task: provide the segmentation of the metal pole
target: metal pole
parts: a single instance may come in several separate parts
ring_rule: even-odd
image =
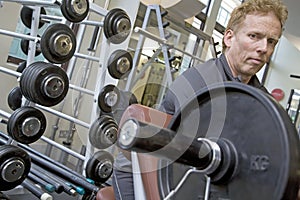
[[[89,90],[85,88],[79,87],[75,85],[71,84],[69,84],[69,88],[85,93],[93,96],[96,93],[93,91]],[[16,71],[9,69],[0,66],[0,72],[3,72],[10,75],[14,76],[18,78],[23,74]]]

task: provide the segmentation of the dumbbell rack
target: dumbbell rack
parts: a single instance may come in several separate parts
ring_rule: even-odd
[[[78,103],[81,93],[86,93],[92,95],[96,98],[98,91],[103,87],[107,80],[105,75],[106,69],[105,65],[108,53],[107,49],[110,49],[110,42],[103,37],[103,43],[102,48],[105,53],[101,54],[99,58],[94,57],[93,53],[90,53],[88,56],[77,53],[76,56],[83,58],[87,60],[97,61],[101,63],[99,67],[98,74],[99,79],[96,87],[95,92],[82,88],[81,87],[85,85],[88,78],[88,76],[83,77],[83,83],[78,87],[74,85],[73,89],[77,89],[80,91],[80,95],[78,95]],[[32,27],[31,32],[32,37],[36,37],[36,29],[39,19],[40,11],[39,13],[40,7],[38,6],[53,6],[54,1],[48,4],[44,2],[40,4],[36,1],[9,1],[12,2],[19,3],[23,3],[32,7],[34,11],[33,14],[35,16],[32,21]],[[71,121],[70,127],[75,123],[87,128],[91,127],[88,123],[78,120],[76,114],[75,116],[76,111],[74,111],[74,117],[69,116],[62,113],[53,109],[38,105],[34,105],[36,107],[68,120]],[[45,141],[49,144],[54,146],[81,160],[86,161],[89,159],[90,155],[93,151],[93,147],[88,144],[89,148],[88,153],[85,157],[75,152],[70,149],[58,144],[54,141],[45,137],[40,138]],[[94,5],[93,11],[103,16],[107,13],[106,9],[103,9],[96,5],[92,4],[91,9]],[[71,59],[69,63],[68,71],[68,75],[71,76],[72,74],[72,70],[76,62],[75,59]],[[27,66],[33,62],[34,58],[34,50],[29,51],[27,61]],[[94,106],[93,111],[91,115],[91,121],[97,118],[99,110],[98,110],[97,106]],[[36,42],[30,42],[30,50],[35,48]],[[100,24],[96,22],[91,22],[85,21],[85,23],[94,25],[98,26]],[[0,113],[4,116],[8,117],[11,115],[8,113],[4,113]],[[14,74],[14,76],[20,76],[19,74],[15,74],[10,71],[6,72],[9,73]],[[99,39],[99,33],[97,36],[97,40]],[[91,52],[95,51],[94,47]],[[87,61],[87,65],[89,65],[89,61]],[[54,17],[49,17],[54,20]],[[97,41],[95,41],[96,46],[97,45]],[[32,106],[34,104],[28,103]],[[76,107],[81,105],[77,104]],[[80,34],[79,37],[83,37]],[[1,70],[5,72],[5,69]]]

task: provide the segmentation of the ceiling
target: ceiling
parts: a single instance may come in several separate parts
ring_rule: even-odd
[[[285,29],[284,34],[285,37],[300,50],[300,14],[299,10],[300,6],[300,1],[298,0],[283,0],[283,2],[287,5],[289,13],[288,18]]]

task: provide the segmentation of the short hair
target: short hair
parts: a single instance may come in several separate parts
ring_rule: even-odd
[[[288,16],[288,12],[287,7],[283,4],[281,0],[248,0],[238,6],[232,11],[231,16],[226,28],[225,32],[230,29],[234,30],[237,27],[243,22],[248,14],[256,13],[256,12],[260,13],[264,13],[266,14],[270,12],[273,12],[280,22],[281,24],[282,30],[283,28]],[[225,44],[223,38],[223,52],[225,52],[226,48],[227,48]]]

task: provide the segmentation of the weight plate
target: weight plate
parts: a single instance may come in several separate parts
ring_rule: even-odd
[[[44,106],[52,106],[56,105],[62,101],[65,97],[68,91],[69,85],[69,81],[68,77],[63,69],[50,63],[46,63],[41,61],[37,61],[26,68],[22,74],[20,78],[20,84],[21,90],[24,96],[29,100]]]
[[[116,142],[117,138],[117,134],[118,126],[115,120],[111,116],[107,115],[102,115],[93,122],[89,131],[89,140],[92,145],[93,146],[99,149],[105,149],[111,146]]]
[[[67,75],[63,69],[57,66],[50,64],[45,64],[45,65],[44,69],[40,70],[39,73],[36,73],[36,78],[34,82],[32,82],[32,86],[33,90],[30,91],[34,92],[34,96],[37,97],[39,104],[46,106],[52,106],[56,105],[62,101],[65,97],[68,91],[69,85],[69,80]]]
[[[30,29],[31,28],[32,20],[32,16],[33,10],[30,8],[26,6],[24,6],[21,8],[20,17],[22,22],[26,27]],[[42,7],[41,6],[40,13],[41,14],[46,15],[46,10]],[[45,23],[44,22],[40,21],[38,26],[39,30]]]
[[[38,140],[43,134],[46,128],[46,119],[43,113],[39,110],[35,108],[28,106],[24,106],[15,110],[9,118],[8,120],[7,129],[8,134],[15,140],[21,143],[25,144],[29,144],[34,142]]]
[[[120,90],[120,98],[118,105],[114,110],[113,117],[119,125],[119,123],[122,117],[124,112],[127,108],[129,105],[138,103],[138,102],[135,95],[132,92],[128,91]]]
[[[16,86],[18,87],[14,87],[9,93],[7,98],[7,102],[9,106],[12,110],[16,110],[16,109],[21,107],[22,103],[22,93],[20,87]]]
[[[41,47],[42,53],[46,59],[50,62],[60,64],[64,63],[70,60],[74,54],[76,49],[76,37],[74,33],[70,27],[68,25],[64,24],[57,23],[48,26],[41,38]]]
[[[112,155],[110,153],[100,150],[102,151],[98,151],[87,161],[86,170],[86,174],[87,178],[89,178],[93,180],[97,183],[105,183],[110,177],[113,171],[113,163],[114,159]]]
[[[29,40],[23,39],[22,39],[20,43],[20,45],[22,52],[26,55],[28,55],[29,49]],[[36,44],[35,56],[39,56],[41,53],[40,44],[38,41]],[[30,35],[29,33],[26,35]],[[39,35],[38,37],[40,37]]]
[[[33,79],[33,75],[35,74],[35,70],[37,70],[37,68],[42,68],[43,66],[38,63],[34,62],[35,63],[31,63],[28,67],[25,68],[20,77],[19,86],[20,84],[21,91],[24,97],[29,100],[34,102],[35,100],[34,96],[31,95],[30,83],[36,79]]]
[[[67,20],[74,23],[78,23],[82,21],[87,17],[89,10],[89,1],[87,0],[63,0],[60,8],[63,15]]]
[[[0,191],[5,191],[10,190],[21,184],[24,181],[28,174],[30,170],[31,165],[31,161],[29,155],[25,151],[20,148],[16,146],[10,145],[4,145],[0,146]]]
[[[109,10],[109,11],[106,15],[104,19],[103,25],[103,29],[105,37],[108,39],[113,35],[109,32],[111,31],[109,20],[110,20],[112,15],[120,9],[117,8],[116,8]]]
[[[124,12],[125,13],[121,13],[118,15],[115,14],[112,18],[112,31],[113,35],[111,39],[112,42],[116,44],[122,43],[128,36],[130,32],[131,28],[131,23],[129,18],[127,14]]]
[[[108,71],[111,76],[116,79],[126,78],[132,68],[132,58],[131,54],[128,51],[120,49],[115,51],[110,55],[110,56],[108,60]]]
[[[27,62],[28,61],[23,61],[20,63],[19,64],[16,71],[20,73],[22,73],[25,68],[26,68]]]
[[[181,111],[175,113],[169,126],[170,129],[176,132],[176,135],[183,135],[195,140],[198,138],[217,138],[228,141],[233,144],[238,156],[235,172],[232,179],[228,180],[224,185],[214,181],[213,174],[209,192],[209,199],[230,199],[234,200],[273,199],[296,199],[299,187],[299,172],[300,167],[299,140],[297,132],[284,108],[279,105],[274,99],[255,88],[243,84],[233,83],[217,84],[213,86],[208,90],[205,89],[198,92],[182,107]],[[173,188],[177,186],[184,175],[191,167],[169,162],[162,160],[159,172],[159,187],[163,197],[167,196]],[[172,199],[184,199],[188,195],[190,199],[204,199],[205,183],[204,175],[197,173],[192,173],[184,183],[180,190],[173,195]],[[182,153],[188,146],[181,146]]]
[[[119,101],[120,93],[119,89],[115,86],[111,84],[108,84],[102,88],[98,96],[98,105],[100,109],[104,112],[109,113],[113,111],[117,106]]]
[[[119,44],[123,42],[128,36],[130,32],[131,28],[131,22],[129,17],[125,11],[119,8],[115,8],[110,10],[107,14],[104,19],[104,27],[103,25],[104,33],[105,37],[111,42],[115,44]]]

